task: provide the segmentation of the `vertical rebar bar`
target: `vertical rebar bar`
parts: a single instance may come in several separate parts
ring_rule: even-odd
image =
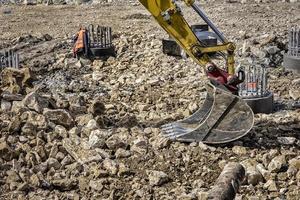
[[[112,30],[110,26],[109,28],[109,44],[111,47],[112,43]]]
[[[19,54],[17,52],[16,57],[17,68],[19,68],[19,64],[20,60],[19,58]]]

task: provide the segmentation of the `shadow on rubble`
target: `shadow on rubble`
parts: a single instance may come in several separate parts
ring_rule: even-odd
[[[244,137],[234,142],[226,144],[220,146],[232,147],[238,145],[251,148],[252,149],[261,149],[263,150],[267,149],[286,148],[300,148],[300,124],[294,123],[287,124],[270,122],[260,123],[256,124],[250,132]]]

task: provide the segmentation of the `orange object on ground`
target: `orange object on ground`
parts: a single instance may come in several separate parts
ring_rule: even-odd
[[[85,43],[84,39],[86,35],[86,31],[87,32],[85,28],[80,28],[79,32],[76,35],[76,41],[74,45],[73,52],[74,56],[76,56],[78,52],[83,51],[85,51],[83,50],[87,47],[85,47]]]

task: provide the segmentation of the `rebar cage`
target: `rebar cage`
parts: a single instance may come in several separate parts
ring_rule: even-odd
[[[296,27],[292,27],[289,31],[289,37],[288,50],[288,54],[289,56],[300,57],[300,28]]]
[[[265,66],[257,63],[252,62],[250,65],[243,66],[243,69],[245,73],[245,81],[239,85],[239,95],[243,98],[258,98],[267,96],[269,93],[267,89],[267,83],[268,85],[267,78],[267,71]]]
[[[113,37],[112,36],[112,29],[111,27],[107,27],[99,26],[100,25],[95,26],[92,24],[91,23],[88,27],[88,31],[87,32],[89,40],[88,43],[91,55],[96,57],[107,56],[115,56],[115,50],[112,41]]]
[[[289,40],[288,45],[288,51],[284,56],[283,66],[288,70],[296,73],[300,73],[300,27],[294,26],[289,29],[288,40]]]
[[[98,26],[100,25],[95,26],[91,24],[88,27],[89,44],[90,48],[110,48],[113,46],[112,41],[112,31],[111,27],[106,27]]]
[[[19,68],[19,54],[14,51],[15,50],[9,49],[7,50],[0,51],[0,70],[4,69],[5,68]]]

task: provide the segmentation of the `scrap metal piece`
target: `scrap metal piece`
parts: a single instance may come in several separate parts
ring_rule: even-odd
[[[97,25],[95,28],[92,24],[88,26],[88,32],[89,44],[90,52],[93,56],[97,57],[102,56],[115,56],[115,50],[112,41],[112,31],[111,27],[104,27]]]
[[[246,135],[251,129],[254,123],[254,115],[251,109],[240,97],[233,95],[229,92],[222,89],[215,83],[208,85],[206,100],[201,108],[188,118],[180,121],[167,124],[162,127],[164,136],[168,137],[170,139],[185,142],[197,142],[201,141],[208,144],[218,144],[230,142],[238,139]]]
[[[296,27],[292,27],[289,31],[289,35],[288,52],[284,56],[283,66],[288,70],[293,71],[297,73],[300,73],[300,28]]]

